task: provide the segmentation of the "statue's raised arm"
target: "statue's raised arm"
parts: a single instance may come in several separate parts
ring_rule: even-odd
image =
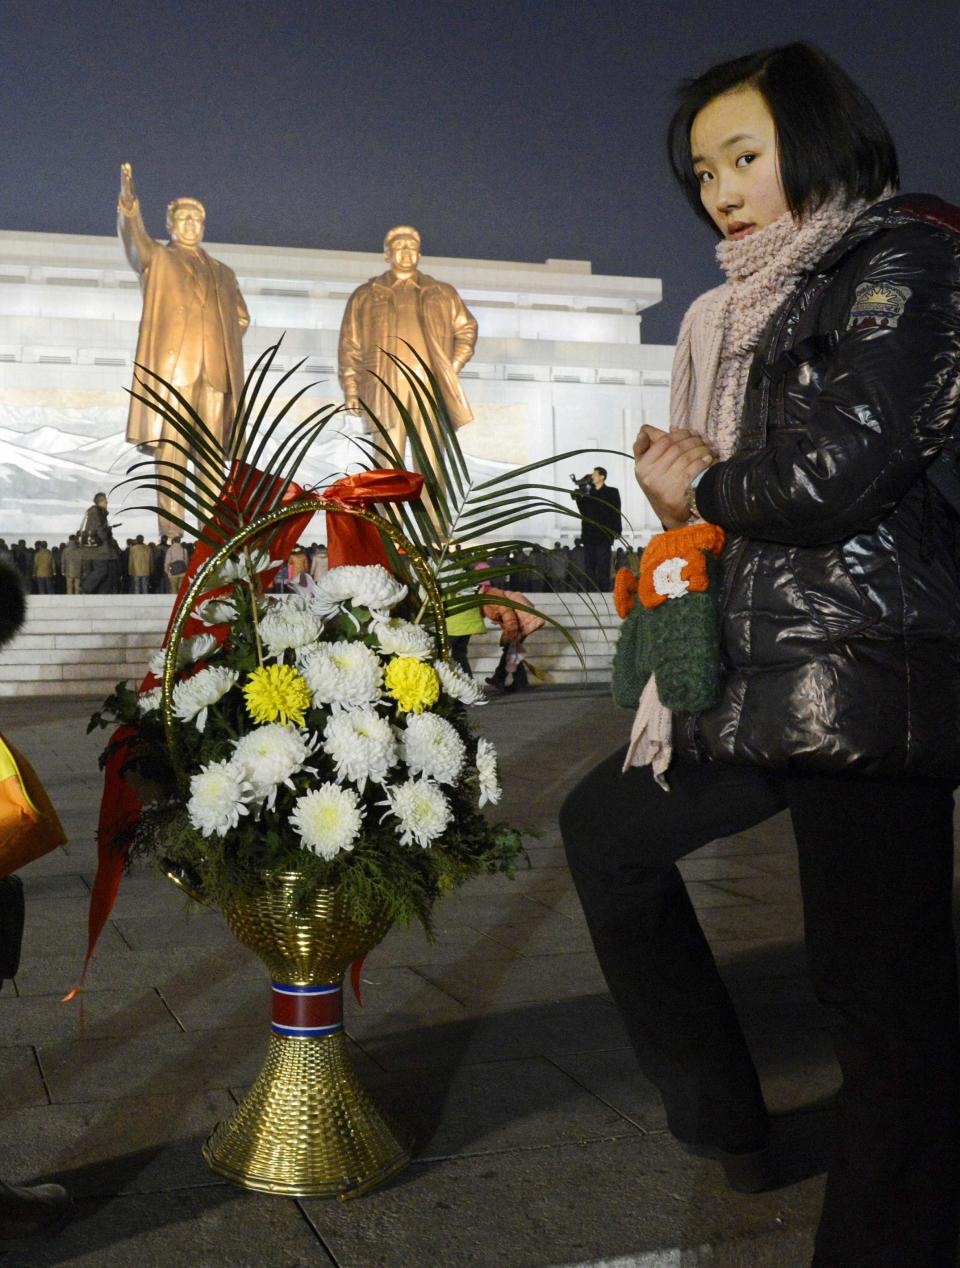
[[[143,301],[135,360],[136,365],[127,426],[127,441],[155,458],[158,474],[168,483],[158,491],[160,531],[175,536],[182,531],[174,518],[183,519],[183,508],[175,489],[188,479],[182,437],[166,416],[146,403],[142,386],[147,372],[157,377],[148,382],[178,412],[185,402],[197,413],[218,444],[223,447],[244,385],[243,333],[251,321],[233,269],[208,254],[202,246],[206,217],[204,204],[194,196],[174,197],[165,208],[169,242],[154,240],[145,230],[130,164],[122,164],[118,206],[118,232],[129,262],[140,277]],[[219,475],[210,471],[209,452],[202,482],[194,461],[194,480],[212,503],[220,494]]]
[[[121,166],[121,180],[120,203],[123,209],[128,213],[132,212],[138,200],[137,198],[131,164],[124,162]]]
[[[144,225],[136,192],[131,164],[124,162],[121,166],[121,183],[118,204],[118,233],[129,263],[138,274],[142,274],[149,266],[152,256],[159,245],[149,236]]]

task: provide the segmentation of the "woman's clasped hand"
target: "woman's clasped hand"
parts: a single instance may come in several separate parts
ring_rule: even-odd
[[[690,515],[688,495],[692,480],[714,462],[715,455],[702,436],[680,427],[667,432],[650,425],[643,425],[633,445],[637,482],[663,526],[670,529],[686,523]]]

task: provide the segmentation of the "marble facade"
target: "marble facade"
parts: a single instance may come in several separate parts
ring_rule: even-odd
[[[95,491],[116,485],[139,455],[125,443],[126,403],[140,312],[140,291],[115,238],[0,231],[0,536],[61,540],[76,528]],[[552,260],[539,264],[424,257],[424,269],[455,286],[480,321],[477,351],[461,377],[477,419],[459,433],[473,476],[479,480],[546,455],[576,448],[611,449],[626,454],[641,421],[666,424],[672,348],[641,342],[641,313],[661,298],[659,280],[594,275],[588,262]],[[344,305],[354,287],[383,268],[380,254],[213,244],[210,252],[236,271],[253,319],[244,341],[247,364],[284,333],[280,362],[285,369],[306,357],[310,406],[342,399],[336,377],[337,338]],[[623,495],[628,537],[642,543],[658,526],[634,482],[628,457],[601,453],[555,464],[552,482],[569,489],[569,474],[603,464]],[[358,465],[357,422],[343,415],[323,435],[300,472],[305,483],[321,485]],[[156,533],[154,517],[128,508],[132,499],[119,491],[111,500],[119,537]],[[526,526],[525,537],[546,542],[573,540],[578,522],[548,511]],[[323,539],[319,520],[306,539]]]

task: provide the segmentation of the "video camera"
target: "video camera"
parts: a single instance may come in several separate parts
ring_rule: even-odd
[[[578,496],[587,496],[595,493],[595,488],[592,477],[592,472],[580,477],[570,473],[570,479],[576,487]]]

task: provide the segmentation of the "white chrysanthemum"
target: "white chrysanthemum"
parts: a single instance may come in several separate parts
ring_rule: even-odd
[[[266,597],[271,610],[279,609],[303,611],[307,610],[307,596],[303,591],[285,590],[278,594],[271,594]],[[300,576],[309,576],[308,572]]]
[[[177,684],[173,693],[173,711],[183,722],[196,718],[197,729],[202,731],[206,723],[208,709],[219,701],[236,683],[239,676],[237,671],[223,667],[210,667],[202,670],[190,678]]]
[[[152,654],[148,663],[149,672],[162,681],[166,648],[162,648]],[[178,647],[176,667],[178,671],[184,668],[188,662],[188,655],[187,640],[182,640]]]
[[[390,610],[407,595],[407,587],[402,584],[380,565],[344,565],[329,569],[317,584],[317,592],[311,602],[311,608],[315,611],[324,604],[336,606],[349,601],[358,606],[363,606],[375,611]]]
[[[315,615],[322,620],[326,620],[341,610],[341,601],[329,595],[318,585],[314,585],[307,598],[307,608]]]
[[[425,848],[443,833],[452,819],[452,810],[446,796],[437,785],[426,779],[413,779],[386,789],[388,799],[383,803],[399,822],[401,844],[408,845],[415,842]]]
[[[435,648],[432,637],[424,627],[397,617],[376,620],[372,626],[372,631],[376,637],[382,652],[388,655],[397,655],[419,660],[425,660],[433,656]]]
[[[299,650],[316,642],[322,634],[323,624],[319,617],[292,605],[274,605],[260,621],[260,634],[269,655],[279,659],[287,649]]]
[[[162,688],[158,687],[140,694],[137,702],[139,711],[142,716],[159,708],[162,696]]]
[[[187,812],[192,825],[206,837],[212,834],[221,835],[238,826],[240,818],[248,813],[246,802],[251,794],[251,789],[232,762],[222,761],[213,763],[201,769],[200,773],[191,778],[190,795],[187,805]]]
[[[191,638],[182,639],[178,647],[176,668],[177,672],[194,663],[211,655],[219,646],[217,641],[211,634],[200,634]],[[151,655],[149,662],[149,670],[156,677],[162,680],[166,649],[162,648]]]
[[[207,658],[220,648],[218,641],[212,634],[202,633],[182,641],[181,648],[185,648],[186,662],[192,664]]]
[[[686,566],[688,561],[682,557],[675,557],[666,560],[661,563],[653,570],[652,579],[655,592],[659,595],[669,598],[680,597],[689,590],[689,581],[681,577],[681,572]]]
[[[247,556],[244,552],[227,558],[215,573],[206,579],[210,589],[218,589],[238,581],[249,581],[251,577],[273,566],[282,566],[284,561],[271,559],[266,551],[257,548],[249,553],[250,564],[248,568]]]
[[[465,746],[457,731],[447,720],[428,712],[417,714],[409,713],[402,737],[403,759],[413,775],[423,775],[442,784],[454,785],[461,772],[466,756]]]
[[[361,642],[338,641],[330,643],[322,643],[308,650],[302,657],[300,663],[302,672],[312,693],[315,704],[329,704],[335,708],[349,708],[369,703],[379,698],[381,692],[382,666],[375,652]]]
[[[317,741],[292,724],[269,723],[256,728],[236,741],[234,747],[233,763],[251,787],[257,800],[264,800],[269,808],[273,807],[278,789],[282,784],[295,791],[292,776],[304,768],[304,764],[317,747]]]
[[[480,794],[479,803],[480,808],[487,803],[494,804],[498,803],[502,794],[502,790],[499,779],[496,750],[490,741],[481,737],[477,742],[476,763],[479,779]]]
[[[332,714],[325,728],[323,749],[334,761],[339,781],[350,779],[363,792],[367,779],[382,785],[389,769],[397,762],[398,752],[392,728],[389,722],[375,712],[373,708],[366,706],[357,709]]]
[[[351,850],[359,834],[364,811],[360,805],[358,795],[351,789],[341,788],[337,783],[327,782],[298,798],[290,817],[290,822],[299,835],[303,845],[324,859],[330,860],[343,851]]]
[[[482,687],[477,681],[452,662],[437,660],[434,665],[445,693],[457,701],[469,706],[487,704],[487,699]]]
[[[230,624],[237,618],[237,608],[232,601],[224,599],[207,599],[198,605],[193,612],[194,617],[207,625]]]
[[[284,561],[271,559],[268,552],[260,547],[229,557],[223,568],[223,575],[231,580],[247,580],[266,570],[272,566],[281,566]]]

